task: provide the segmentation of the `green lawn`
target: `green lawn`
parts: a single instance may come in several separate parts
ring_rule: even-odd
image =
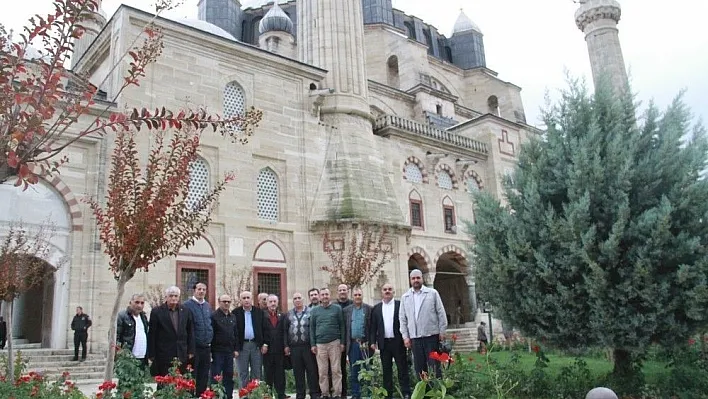
[[[506,363],[511,359],[512,353],[516,353],[520,355],[520,363],[523,369],[528,372],[532,370],[536,361],[536,354],[525,351],[498,351],[492,353],[491,357],[501,363]],[[646,381],[648,384],[656,383],[660,377],[668,372],[667,363],[654,361],[646,361],[643,365],[643,370]],[[563,367],[571,365],[575,362],[576,357],[567,355],[551,354],[546,354],[549,361],[549,366],[545,371],[554,376],[558,374]],[[611,362],[603,358],[595,357],[582,357],[587,364],[588,369],[592,372],[593,376],[598,376],[605,375],[612,371],[613,366]],[[486,364],[485,356],[475,352],[468,355],[467,357],[472,357],[476,363]]]

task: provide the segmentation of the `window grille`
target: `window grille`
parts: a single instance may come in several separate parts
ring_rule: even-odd
[[[454,189],[453,188],[453,184],[451,175],[446,171],[444,170],[440,170],[437,175],[438,181],[438,186],[443,189],[450,190]]]
[[[405,168],[405,176],[407,180],[413,183],[422,183],[423,179],[422,171],[420,169],[417,164],[412,163],[408,163]]]
[[[246,107],[245,94],[241,86],[235,82],[231,82],[226,85],[224,92],[224,101],[223,108],[224,118],[228,119],[237,116],[245,114]]]
[[[283,298],[281,290],[281,274],[277,273],[257,273],[258,289],[258,293],[267,293],[273,295],[277,295],[280,301],[282,302]]]
[[[423,227],[422,208],[422,204],[420,201],[410,200],[410,204],[411,226],[416,227]]]
[[[186,201],[187,206],[189,209],[193,209],[201,199],[207,195],[209,190],[209,173],[207,164],[205,160],[201,158],[199,158],[191,163],[189,169],[189,189]]]
[[[444,209],[444,222],[445,232],[449,233],[453,232],[453,228],[455,225],[455,223],[454,208],[445,206],[443,209]]]
[[[194,293],[193,287],[196,283],[200,282],[208,284],[209,278],[209,270],[205,269],[201,269],[181,268],[181,300],[184,301],[192,297]]]
[[[258,218],[262,220],[277,222],[279,219],[279,194],[277,177],[274,171],[268,168],[267,168],[260,171],[257,181],[257,204]]]
[[[473,178],[468,178],[467,183],[468,192],[473,193],[479,191],[480,189],[479,183]]]

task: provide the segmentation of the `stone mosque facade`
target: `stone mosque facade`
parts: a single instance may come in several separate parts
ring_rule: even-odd
[[[391,0],[302,0],[274,3],[270,1],[200,0],[197,20],[156,18],[165,35],[163,53],[138,86],[123,91],[112,106],[117,110],[135,106],[179,108],[205,106],[212,112],[231,116],[253,106],[265,114],[248,145],[233,144],[218,135],[204,134],[201,156],[191,169],[190,195],[199,196],[226,172],[234,171],[238,178],[223,192],[212,222],[202,239],[177,257],[161,261],[147,273],[139,272],[128,285],[125,298],[154,286],[179,285],[186,298],[194,281],[208,282],[210,303],[222,292],[222,283],[233,269],[252,268],[254,291],[279,294],[284,307],[290,307],[293,293],[332,284],[328,274],[320,269],[330,261],[323,249],[323,231],[342,231],[362,223],[388,226],[393,257],[377,280],[363,288],[368,303],[379,299],[379,287],[386,281],[393,283],[398,297],[408,288],[408,271],[416,267],[425,273],[426,283],[438,289],[452,322],[459,308],[463,322],[473,322],[477,310],[474,273],[464,221],[475,221],[471,193],[482,189],[500,197],[502,177],[514,168],[521,142],[540,132],[526,123],[519,87],[502,79],[486,61],[482,30],[462,11],[448,37],[416,16],[392,7]],[[24,192],[1,185],[0,222],[19,217],[32,224],[51,216],[59,228],[50,262],[67,259],[53,278],[15,303],[14,336],[60,349],[71,345],[69,322],[77,305],[93,318],[92,343],[94,350],[103,346],[115,289],[89,208],[81,200],[84,196],[105,197],[112,140],[106,137],[82,140],[66,151],[69,161],[60,174]],[[113,99],[128,61],[119,61],[154,15],[123,5],[109,19],[97,12],[87,34],[77,43],[73,71],[87,74],[106,99]],[[147,153],[149,132],[140,138]]]

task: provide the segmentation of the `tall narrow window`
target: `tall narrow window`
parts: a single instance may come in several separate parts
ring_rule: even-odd
[[[416,32],[413,23],[407,21],[403,23],[406,27],[408,32],[408,38],[415,40],[416,40]]]
[[[236,82],[230,82],[225,86],[224,95],[223,110],[224,118],[228,119],[245,113],[246,107],[245,94],[243,88]],[[237,126],[232,126],[232,129],[237,129]]]
[[[279,219],[279,190],[277,176],[274,171],[269,168],[265,168],[260,171],[257,180],[257,204],[258,218],[266,221],[277,222]]]
[[[443,206],[443,213],[444,231],[447,233],[456,233],[456,229],[455,210],[454,203],[449,197],[445,197],[442,204]]]
[[[189,171],[189,189],[186,201],[186,204],[189,209],[194,209],[194,208],[200,200],[206,196],[209,190],[209,175],[208,166],[205,160],[200,157],[190,164]]]
[[[399,64],[397,55],[393,55],[388,58],[387,65],[387,73],[388,85],[395,88],[398,88],[400,83],[399,74]]]
[[[423,208],[422,199],[419,193],[414,189],[409,195],[410,221],[411,227],[424,228]]]

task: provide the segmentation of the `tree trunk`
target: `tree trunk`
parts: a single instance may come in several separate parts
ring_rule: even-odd
[[[109,345],[107,351],[106,367],[104,373],[104,381],[111,381],[113,377],[114,369],[116,339],[117,317],[121,307],[122,300],[125,290],[125,286],[129,279],[128,274],[130,273],[122,272],[117,283],[117,291],[109,323],[108,340]]]
[[[614,367],[613,374],[618,377],[623,377],[628,376],[634,373],[631,353],[624,349],[618,348],[613,349]]]
[[[6,342],[8,350],[8,375],[7,377],[9,381],[15,381],[15,368],[14,370],[15,362],[15,357],[13,351],[13,341],[12,337],[13,323],[12,315],[13,301],[9,301],[5,300],[4,305],[5,317],[7,325],[7,342]]]

